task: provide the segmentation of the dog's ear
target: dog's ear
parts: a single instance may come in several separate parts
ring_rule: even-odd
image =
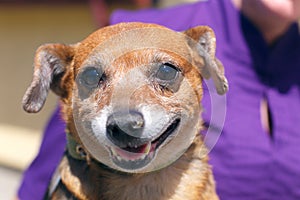
[[[53,92],[62,97],[66,95],[66,91],[61,87],[61,80],[66,70],[66,68],[72,60],[74,55],[74,47],[62,44],[46,44],[39,47],[36,52],[34,62],[34,69],[33,78],[31,84],[28,88],[23,98],[22,102],[24,110],[30,113],[35,113],[40,111],[44,104],[48,94],[50,87]]]
[[[228,83],[226,78],[224,74],[224,68],[222,63],[215,57],[216,47],[216,40],[215,35],[212,29],[207,26],[199,26],[192,28],[183,32],[187,35],[188,40],[188,44],[203,58],[205,63],[199,66],[201,74],[205,79],[212,78],[214,82],[218,94],[225,94],[228,90]],[[196,63],[197,65],[197,60]]]

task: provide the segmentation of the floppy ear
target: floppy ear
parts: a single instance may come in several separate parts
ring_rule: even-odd
[[[215,35],[212,29],[207,26],[198,26],[193,28],[189,29],[184,32],[188,37],[188,43],[197,53],[199,55],[204,59],[204,65],[198,63],[199,68],[202,76],[206,79],[212,78],[214,82],[218,94],[225,94],[228,90],[228,83],[226,78],[224,74],[224,68],[221,62],[215,57],[216,45],[216,40]]]
[[[67,65],[69,65],[73,58],[74,54],[74,50],[73,46],[71,46],[60,44],[46,44],[41,46],[37,49],[34,61],[34,68],[33,79],[24,96],[22,102],[24,110],[30,113],[35,113],[40,111],[44,104],[50,88],[51,88],[53,92],[62,97],[66,95],[66,91],[61,87],[61,80],[66,70]]]

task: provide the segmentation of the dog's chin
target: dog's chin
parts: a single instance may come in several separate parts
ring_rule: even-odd
[[[146,152],[142,153],[135,153],[127,151],[117,147],[110,147],[109,149],[113,163],[115,164],[120,171],[128,172],[132,172],[136,171],[145,167],[153,160],[155,153],[155,151]]]
[[[156,154],[168,143],[176,136],[180,122],[180,119],[175,119],[168,127],[165,131],[156,138],[155,139],[135,148],[129,147],[125,148],[121,148],[117,146],[110,146],[108,147],[110,154],[112,162],[117,166],[118,170],[126,172],[131,172],[129,173],[143,171],[155,158]],[[156,168],[152,170],[157,170]]]

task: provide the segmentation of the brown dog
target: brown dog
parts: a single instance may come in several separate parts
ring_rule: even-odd
[[[222,65],[215,57],[215,36],[210,28],[203,26],[192,28],[184,32],[175,32],[159,25],[139,23],[123,23],[100,29],[81,42],[74,45],[48,44],[41,46],[36,53],[33,80],[24,97],[23,102],[24,109],[28,112],[37,112],[42,108],[50,88],[62,99],[62,113],[67,125],[68,144],[66,153],[58,169],[59,182],[51,187],[47,198],[53,199],[132,200],[161,200],[165,199],[180,200],[218,200],[210,167],[207,162],[207,152],[199,135],[202,121],[198,116],[201,112],[202,84],[202,77],[207,78],[212,77],[219,94],[224,94],[228,88]]]

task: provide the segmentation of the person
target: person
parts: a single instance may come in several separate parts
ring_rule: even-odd
[[[225,66],[225,73],[229,83],[230,89],[227,95],[226,119],[223,127],[210,121],[210,109],[203,113],[204,120],[214,126],[216,131],[222,130],[221,136],[209,155],[217,187],[217,192],[221,200],[291,200],[300,199],[300,109],[300,30],[298,20],[300,16],[300,0],[206,0],[163,9],[149,9],[137,11],[116,10],[111,17],[111,24],[122,22],[138,21],[161,24],[177,31],[182,31],[191,27],[201,25],[209,25],[215,32],[217,40],[217,56]],[[57,108],[45,133],[44,140],[40,152],[35,160],[25,173],[19,192],[20,199],[39,199],[44,194],[51,175],[55,168],[63,151],[64,140],[64,125],[56,119],[59,111]],[[204,93],[203,108],[209,107],[208,94]],[[56,137],[56,146],[44,142]],[[39,183],[34,183],[31,177],[36,177],[41,174]],[[55,157],[55,161],[45,161],[50,156]]]

